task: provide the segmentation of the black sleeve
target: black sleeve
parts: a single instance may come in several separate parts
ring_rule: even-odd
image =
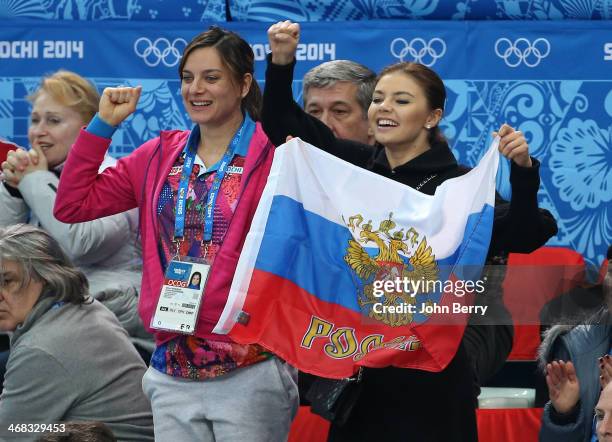
[[[484,270],[483,276],[486,281],[486,291],[476,296],[475,304],[481,306],[487,306],[486,315],[472,314],[469,318],[463,339],[463,344],[471,360],[478,386],[484,385],[503,367],[512,349],[514,333],[513,320],[503,301],[503,290],[502,286],[506,271],[505,265],[487,265]]]
[[[505,255],[509,253],[529,253],[542,246],[553,236],[557,234],[557,225],[555,220],[548,210],[538,208],[537,194],[540,182],[539,171],[540,163],[532,157],[532,167],[528,168],[519,166],[512,162],[510,178],[512,193],[512,197],[510,202],[505,201],[498,196],[496,200],[492,238],[488,256]]]
[[[278,146],[284,144],[288,135],[299,138],[344,160],[359,166],[364,167],[373,154],[373,147],[349,140],[337,139],[329,128],[322,122],[306,113],[293,99],[292,84],[295,61],[289,65],[276,65],[271,62],[271,55],[268,55],[267,61],[266,78],[263,100],[262,123],[264,130],[274,145]]]
[[[20,191],[16,188],[7,184],[6,182],[3,182],[3,184],[8,193],[13,197],[23,199],[23,197]]]

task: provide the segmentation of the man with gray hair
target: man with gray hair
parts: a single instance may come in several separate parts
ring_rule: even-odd
[[[303,80],[303,96],[304,108],[307,113],[320,120],[331,129],[336,137],[353,140],[366,144],[373,144],[374,140],[372,132],[369,127],[367,113],[371,101],[376,79],[376,74],[364,65],[348,60],[334,60],[319,65],[307,72]]]

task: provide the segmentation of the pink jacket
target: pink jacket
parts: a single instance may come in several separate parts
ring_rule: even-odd
[[[114,167],[109,167],[98,175],[98,170],[111,141],[82,130],[70,152],[60,180],[54,211],[56,218],[65,223],[83,222],[122,212],[138,206],[140,213],[139,220],[143,257],[142,287],[139,302],[139,314],[146,328],[155,335],[158,345],[172,338],[176,334],[149,329],[159,297],[163,281],[163,271],[158,250],[159,234],[158,218],[156,210],[160,193],[172,166],[184,147],[190,131],[162,131],[160,136],[145,143],[128,156],[120,159]],[[212,266],[195,333],[198,337],[226,341],[231,340],[228,336],[213,334],[212,330],[216,324],[225,305],[239,256],[261,195],[272,163],[274,148],[258,122],[250,143],[242,179],[239,200],[227,233]]]

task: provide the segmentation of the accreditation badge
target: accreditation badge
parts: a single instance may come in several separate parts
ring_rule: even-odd
[[[186,257],[184,261],[172,260],[168,265],[156,310],[151,322],[151,328],[185,334],[194,334],[200,306],[203,298],[205,286],[210,269],[210,265],[200,262],[190,261]]]

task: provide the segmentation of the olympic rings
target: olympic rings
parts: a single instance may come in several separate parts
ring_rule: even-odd
[[[551,48],[549,41],[544,38],[539,38],[533,41],[533,45],[527,38],[519,38],[513,42],[507,38],[499,38],[495,44],[495,51],[496,55],[503,59],[508,66],[513,68],[518,66],[522,63],[531,68],[537,66],[543,59],[549,55]]]
[[[167,38],[158,38],[152,42],[152,41],[144,36],[134,42],[134,50],[137,55],[142,58],[147,66],[154,67],[162,63],[167,67],[173,67],[178,64],[182,56],[183,51],[187,45],[186,39],[178,38],[174,39],[171,43]]]
[[[422,38],[415,38],[408,42],[403,38],[396,38],[391,42],[390,49],[392,55],[402,61],[408,56],[414,61],[428,66],[432,66],[440,58],[446,53],[446,43],[441,38],[435,37],[427,42]]]

